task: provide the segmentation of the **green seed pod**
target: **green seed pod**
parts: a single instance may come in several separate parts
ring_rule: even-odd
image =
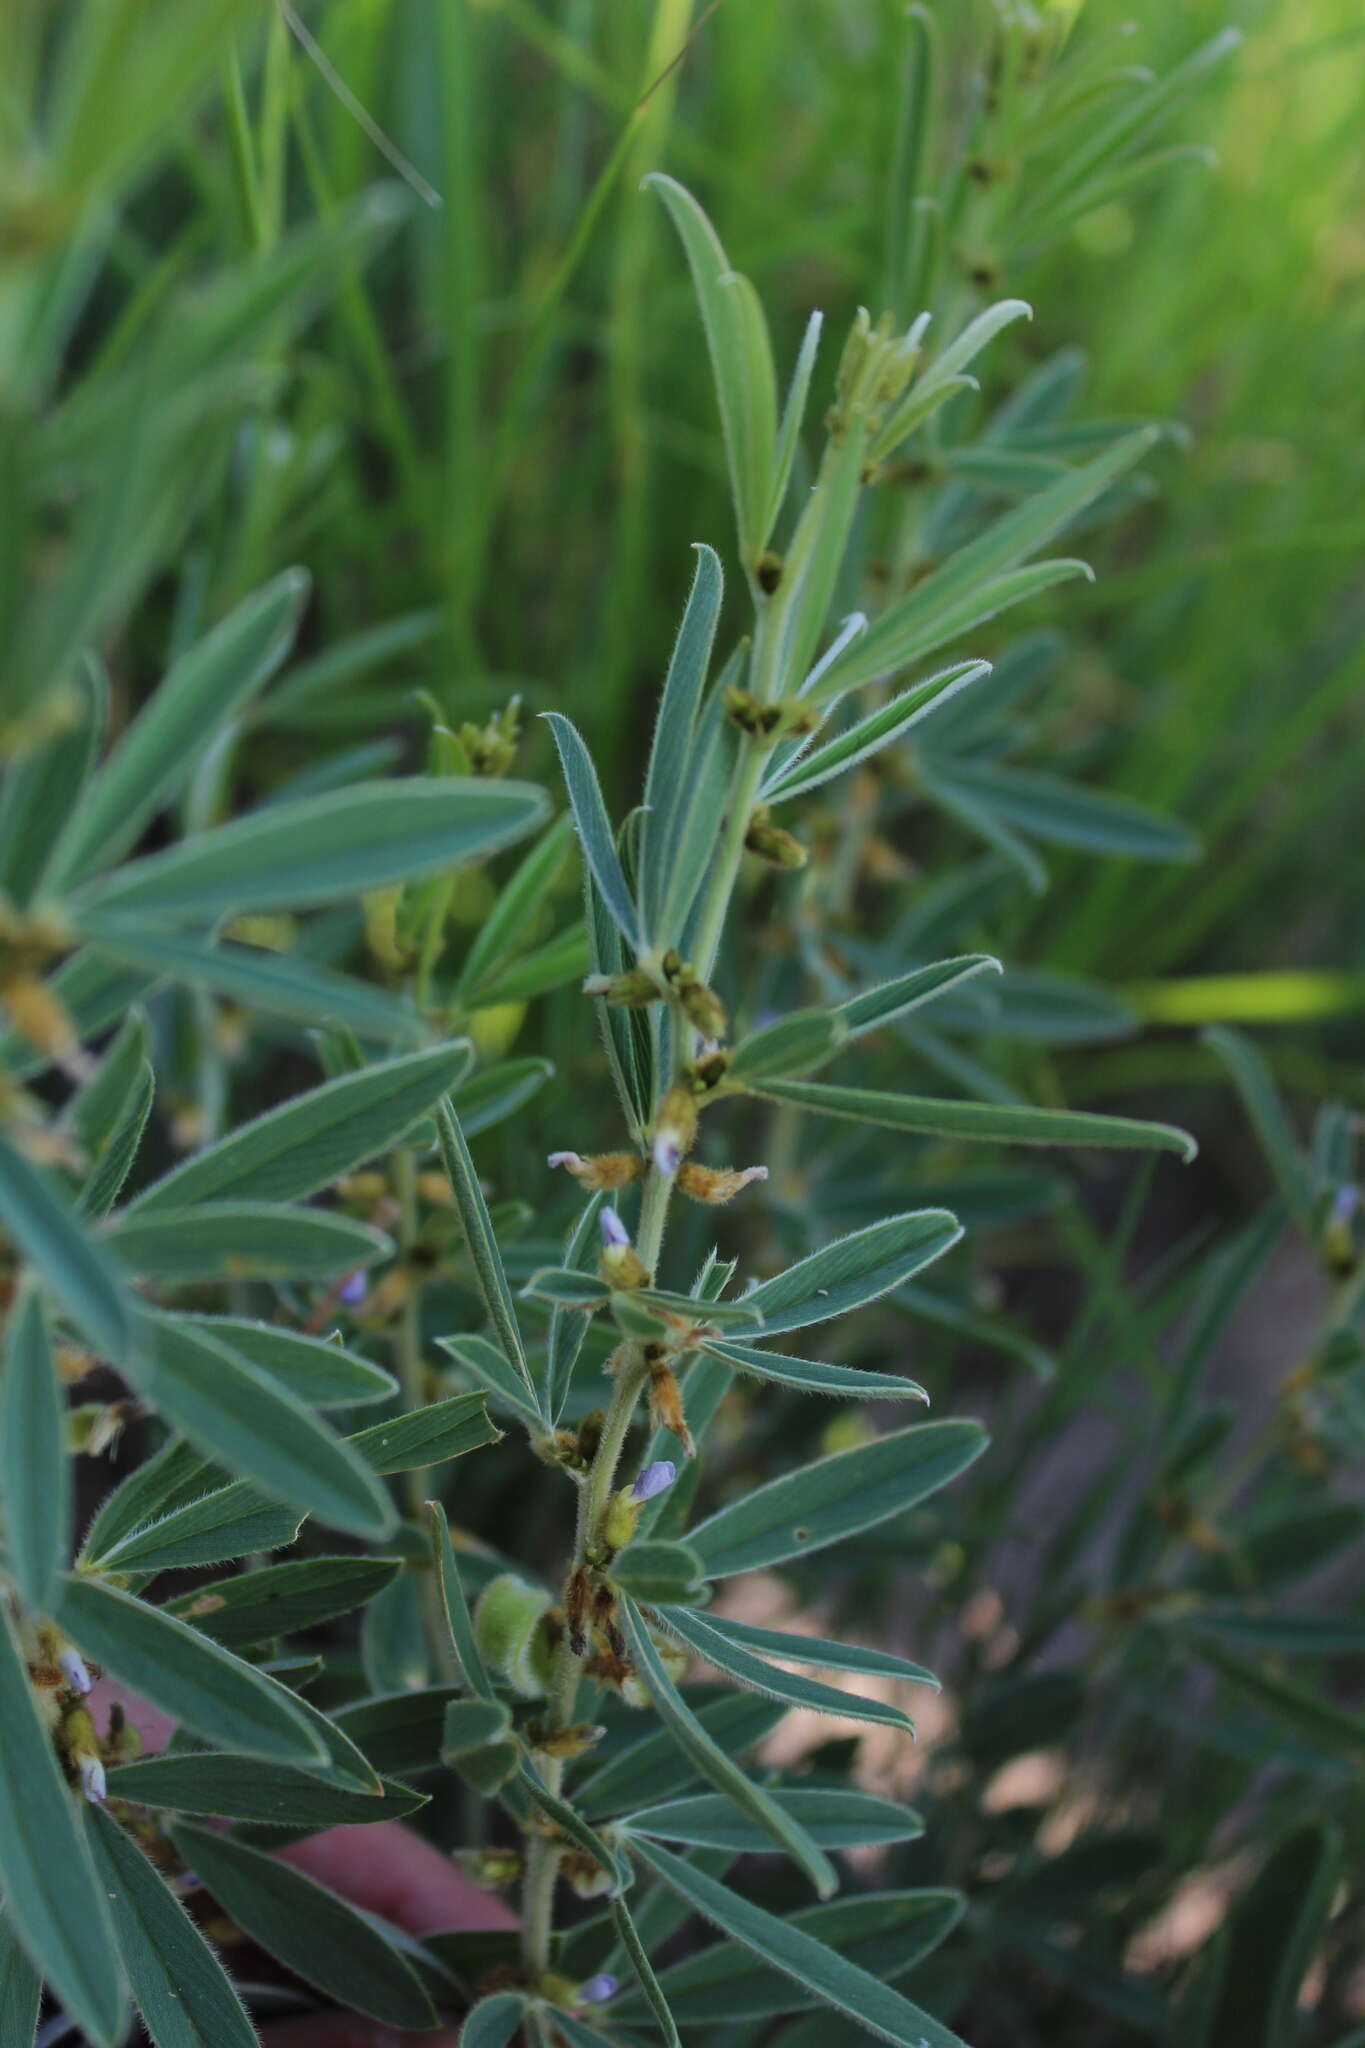
[[[543,1693],[551,1672],[551,1651],[545,1624],[552,1606],[545,1592],[508,1573],[491,1580],[478,1601],[474,1617],[476,1642],[485,1661],[523,1697],[532,1698]]]

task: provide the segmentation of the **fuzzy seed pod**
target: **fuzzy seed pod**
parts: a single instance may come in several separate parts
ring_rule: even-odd
[[[483,1657],[522,1697],[533,1698],[543,1693],[550,1677],[551,1651],[546,1624],[552,1607],[543,1591],[507,1573],[489,1582],[478,1602],[474,1618],[476,1643]]]
[[[741,1170],[710,1169],[689,1161],[682,1166],[677,1177],[677,1185],[680,1191],[692,1199],[705,1204],[715,1205],[727,1203],[752,1182],[766,1180],[769,1171],[765,1165]]]
[[[590,1191],[615,1189],[635,1181],[643,1174],[644,1164],[637,1154],[617,1153],[583,1156],[573,1151],[558,1151],[548,1155],[547,1164],[552,1169],[563,1168],[584,1187]]]
[[[655,1428],[667,1428],[678,1438],[686,1455],[690,1457],[694,1451],[693,1439],[686,1423],[681,1392],[675,1375],[667,1364],[656,1364],[651,1369],[649,1401],[651,1420]]]

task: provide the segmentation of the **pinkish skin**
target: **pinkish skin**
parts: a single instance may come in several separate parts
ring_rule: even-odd
[[[377,1914],[418,1936],[454,1929],[514,1929],[517,1918],[497,1896],[474,1885],[425,1839],[394,1820],[371,1824],[336,1827],[280,1850],[280,1858],[363,1909]],[[459,2034],[447,2030],[407,2035],[362,2018],[333,2014],[273,2024],[262,2035],[263,2048],[402,2048],[409,2042],[428,2048],[456,2048]],[[103,1728],[110,1705],[120,1702],[149,1754],[163,1748],[173,1724],[159,1710],[112,1680],[99,1681],[89,1702],[97,1728]]]

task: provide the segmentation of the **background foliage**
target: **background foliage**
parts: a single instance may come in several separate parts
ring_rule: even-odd
[[[993,953],[1008,963],[844,1058],[842,1085],[1158,1117],[1198,1132],[1193,1167],[965,1147],[743,1109],[726,1142],[772,1174],[731,1212],[687,1211],[664,1280],[684,1287],[712,1241],[766,1273],[894,1210],[947,1205],[967,1240],[858,1320],[829,1363],[910,1370],[943,1413],[987,1421],[991,1453],[934,1501],[759,1584],[752,1612],[933,1665],[942,1705],[880,1674],[924,1729],[915,1763],[879,1728],[788,1722],[763,1755],[799,1796],[912,1793],[924,1836],[893,1842],[869,1808],[845,1898],[820,1907],[787,1864],[746,1863],[741,1889],[884,1976],[970,2041],[1344,2042],[1360,2024],[1358,1488],[1362,1378],[1353,1149],[1360,1106],[1360,278],[1360,29],[1346,0],[1081,9],[1059,81],[1005,137],[975,129],[1000,81],[996,8],[934,9],[939,57],[917,119],[915,23],[875,0],[716,8],[339,0],[291,14],[239,0],[180,8],[20,4],[1,17],[0,383],[3,865],[6,1570],[24,1605],[124,1675],[175,1667],[184,1759],[116,1763],[226,1911],[259,1940],[263,1814],[197,1745],[283,1758],[282,1801],[322,1740],[332,1804],[274,1809],[317,1826],[374,1783],[445,1845],[484,1838],[468,1777],[497,1779],[506,1718],[453,1730],[421,1503],[460,1453],[455,1554],[465,1581],[562,1568],[567,1488],[486,1422],[487,1355],[434,1340],[502,1326],[499,1282],[457,1157],[454,1208],[421,1117],[450,1092],[513,1290],[555,1265],[580,1207],[542,1166],[547,1150],[606,1151],[626,1138],[583,998],[578,878],[545,709],[586,734],[615,820],[634,804],[699,540],[725,560],[722,659],[750,623],[711,380],[686,264],[648,173],[662,167],[694,191],[766,307],[784,380],[815,306],[826,321],[797,484],[804,483],[855,309],[934,310],[939,344],[993,299],[1030,302],[972,366],[979,378],[856,525],[830,611],[882,613],[979,528],[1155,420],[1168,432],[1129,479],[1067,517],[1097,580],[1068,582],[936,654],[994,659],[996,698],[967,692],[883,761],[778,814],[814,847],[801,877],[742,881],[748,931],[716,976],[744,1029],[947,955]],[[96,1878],[118,1870],[147,1917],[177,1911],[105,1813],[74,1823],[14,1653],[3,1666],[5,1839],[33,1838],[32,1785],[71,1888],[55,1907],[40,1868],[2,1865],[21,1936],[94,2039],[112,2035]],[[655,1887],[640,1910],[686,2041],[832,2043],[863,2035],[749,1961],[698,1961]],[[897,1422],[744,1379],[718,1409],[705,1449],[706,1513],[824,1452],[858,1452]],[[414,1959],[289,1896],[296,1973],[337,2000],[414,2024],[500,1961],[452,1945]],[[1143,178],[1075,166],[1142,77],[1066,102],[1067,78],[1141,64],[1160,82],[1232,24],[1245,36],[1172,98]],[[290,1613],[224,1627],[223,1561],[285,1544],[305,1509],[364,1548],[306,1531]],[[591,1919],[554,1957],[567,1984],[622,1967],[621,1926]],[[573,2041],[648,2035],[648,2003],[631,1992],[576,2028]],[[346,1332],[346,1348],[267,1353],[242,1322]],[[147,1603],[60,1578],[72,1517],[86,1554]],[[0,2007],[20,2031],[37,1982],[6,1934]],[[196,1154],[330,1076],[340,1090],[210,1156]],[[130,1349],[125,1266],[167,1314]],[[184,2041],[153,1980],[131,1987],[155,2040]],[[429,1725],[405,1733],[361,1702],[412,1691]],[[140,1640],[201,1600],[208,1573],[218,1625]],[[938,240],[907,198],[918,176],[955,225]],[[114,750],[72,807],[107,701]],[[392,1449],[392,1412],[437,1397],[409,1438]],[[691,1868],[726,1869],[692,1813]],[[645,1766],[652,1805],[698,1790]],[[94,1751],[74,1723],[62,1755],[75,1779]],[[591,1407],[589,1339],[566,1420]],[[218,1854],[194,1815],[237,1819]],[[537,1363],[549,1325],[518,1297]],[[30,1672],[55,1647],[16,1628]],[[168,849],[219,832],[199,866]]]

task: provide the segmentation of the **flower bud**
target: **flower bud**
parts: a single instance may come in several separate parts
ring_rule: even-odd
[[[73,1647],[68,1645],[58,1653],[57,1662],[71,1690],[83,1697],[92,1691],[92,1681],[87,1667],[79,1652]]]
[[[576,1995],[577,2002],[585,2004],[603,2004],[614,1997],[619,1987],[617,1979],[606,1972],[596,1974],[578,1987]]]
[[[604,1246],[599,1263],[603,1278],[614,1288],[628,1290],[647,1285],[651,1275],[632,1245],[627,1231],[615,1209],[604,1208],[599,1215],[599,1224]]]
[[[82,1792],[87,1801],[101,1805],[106,1798],[107,1786],[104,1766],[99,1757],[89,1753],[81,1752],[76,1754],[75,1761]]]
[[[587,978],[583,985],[585,993],[603,998],[610,1003],[627,1007],[642,1007],[660,999],[660,991],[651,975],[641,968],[635,968],[615,975],[594,975]]]
[[[630,1492],[636,1501],[643,1503],[656,1497],[674,1483],[677,1469],[671,1460],[658,1460],[642,1469],[633,1484]]]
[[[750,820],[745,837],[745,848],[770,864],[788,869],[799,869],[805,866],[809,851],[794,835],[770,823],[767,805],[759,805]]]

